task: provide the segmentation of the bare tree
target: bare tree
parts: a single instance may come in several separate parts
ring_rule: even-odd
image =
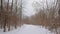
[[[2,0],[1,0],[1,4],[0,9],[1,7],[0,12],[0,16],[2,11]],[[2,24],[1,21],[1,15],[0,17],[0,23]],[[1,26],[2,29],[2,25]]]
[[[10,20],[11,16],[10,18],[11,15],[12,16],[13,4],[13,0],[12,1],[11,6],[10,10],[12,10],[8,13],[10,13],[10,15],[9,18],[10,17],[8,22],[8,31],[10,31],[10,24],[11,26]]]
[[[17,0],[16,0],[15,4],[16,6],[16,10],[14,16],[15,14],[15,18],[17,15]],[[17,28],[17,22],[15,22],[15,28]],[[16,19],[16,20],[17,20],[18,19]]]
[[[4,28],[4,33],[6,30],[7,23],[8,17],[8,11],[7,13],[9,5],[9,0],[8,0],[7,4],[7,8],[5,12],[5,17]]]

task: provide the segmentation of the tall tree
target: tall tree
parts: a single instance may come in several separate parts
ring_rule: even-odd
[[[22,5],[22,3],[23,5],[22,0],[21,0],[21,4],[20,8],[21,6],[20,15],[20,27],[22,24],[22,7],[23,9]]]
[[[1,21],[1,17],[2,7],[2,1],[4,0],[1,0],[1,5],[0,9],[1,7],[0,14],[0,21]],[[1,26],[2,29],[2,24]],[[0,23],[3,24],[1,22]]]
[[[9,0],[8,0],[7,5],[7,10],[5,12],[5,17],[4,28],[4,33],[6,30],[7,23],[8,17],[8,10],[9,4]]]
[[[17,8],[17,2],[19,0],[16,0],[15,4],[16,6],[15,8],[16,10],[15,14],[14,14],[17,19],[17,11],[18,13]],[[17,20],[16,18],[15,27],[16,29],[17,27]]]
[[[11,2],[10,13],[9,11],[10,15],[8,23],[8,31],[10,31],[10,25],[11,27],[10,19],[12,15],[13,11],[12,13],[13,7],[13,0],[11,1],[12,3]]]

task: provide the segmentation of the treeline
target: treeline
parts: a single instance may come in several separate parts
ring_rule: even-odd
[[[59,9],[60,5],[59,7],[60,3],[59,5],[58,0],[55,2],[57,4],[54,6],[49,8],[47,2],[49,1],[46,0],[47,9],[44,8],[44,3],[42,8],[44,9],[38,9],[40,10],[35,12],[39,12],[33,16],[29,17],[31,18],[27,17],[26,19],[22,19],[23,23],[30,24],[40,25],[47,26],[56,25],[57,27],[60,26],[59,23],[60,25],[60,20],[59,22],[60,18],[60,7]],[[34,6],[39,3],[37,1],[36,4]],[[37,9],[35,8],[35,10],[39,10]],[[57,8],[57,6],[58,6],[58,7]]]
[[[40,4],[39,2],[36,2],[36,4],[34,4],[35,2],[32,5],[34,5],[33,7],[35,8],[35,10],[37,10],[36,12],[39,12],[33,16],[31,16],[30,18],[28,17],[26,19],[22,19],[23,22],[22,22],[23,24],[41,25],[43,27],[43,26],[48,27],[49,30],[55,29],[56,32],[56,34],[58,34],[57,28],[59,28],[60,27],[60,4],[59,4],[59,0],[56,0],[55,4],[56,3],[55,6],[52,6],[53,4],[50,6],[47,4],[48,3],[48,0],[46,0],[46,6],[47,6],[47,9],[46,8],[44,8],[44,3],[42,3],[43,7],[42,7],[43,9],[37,9],[38,8],[38,6],[41,7],[39,6]],[[35,5],[37,5],[36,7]],[[55,1],[55,0],[54,0]],[[38,4],[38,5],[37,4]],[[52,6],[52,7],[51,6]],[[58,6],[58,7],[57,7]],[[50,8],[49,7],[50,7]]]
[[[18,12],[18,8],[17,8],[17,0],[15,1],[15,7],[13,5],[14,5],[13,0],[12,1],[11,5],[9,5],[9,0],[8,0],[8,2],[5,2],[5,4],[4,4],[4,0],[1,0],[1,6],[0,6],[0,28],[4,29],[4,32],[6,32],[6,30],[8,28],[8,31],[10,31],[10,28],[12,26],[16,28],[21,25],[20,24],[21,22],[20,21],[21,19],[20,18],[21,18],[21,16],[19,16],[17,13]],[[13,9],[15,9],[13,10]],[[14,8],[13,7],[14,7]],[[20,11],[21,11],[21,10]]]

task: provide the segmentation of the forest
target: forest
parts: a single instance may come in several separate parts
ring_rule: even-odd
[[[60,0],[53,0],[53,3],[52,0],[50,0],[51,2],[49,4],[48,0],[43,1],[39,2],[41,1],[38,2],[34,1],[33,3],[32,1],[32,6],[34,9],[33,13],[35,10],[35,14],[29,17],[28,17],[23,14],[24,10],[25,9],[26,9],[23,4],[24,4],[23,0],[17,0],[19,1],[15,0],[10,0],[12,1],[8,0],[0,0],[0,28],[3,29],[1,28],[5,29],[2,31],[6,32],[6,29],[7,27],[9,32],[10,30],[10,28],[11,26],[17,29],[18,25],[20,28],[23,24],[27,24],[38,25],[48,27],[49,30],[54,29],[56,30],[56,34],[58,34],[57,29],[58,28],[60,27]],[[44,5],[44,3],[45,3],[45,4]]]

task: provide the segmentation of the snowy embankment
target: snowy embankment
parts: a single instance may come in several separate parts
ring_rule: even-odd
[[[15,31],[15,29],[8,32],[3,32],[0,28],[0,34],[53,34],[55,33],[51,33],[48,29],[45,29],[45,27],[41,27],[33,25],[28,25],[24,24],[21,28],[17,28]]]

